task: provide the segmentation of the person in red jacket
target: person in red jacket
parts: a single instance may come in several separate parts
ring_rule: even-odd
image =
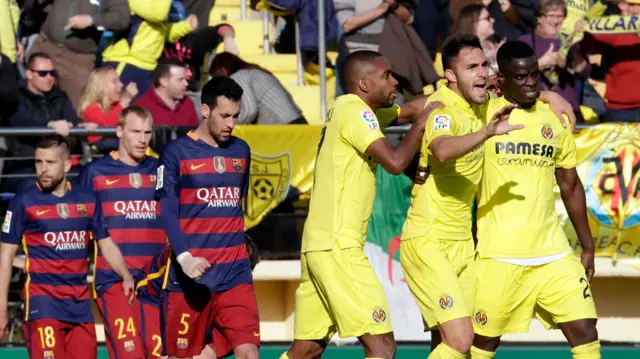
[[[607,69],[605,77],[606,87],[605,97],[607,110],[604,117],[604,122],[640,122],[640,91],[638,91],[637,83],[640,76],[640,34],[636,33],[620,34],[595,34],[585,33],[585,38],[581,46],[586,52],[594,54],[602,54],[603,62]],[[622,16],[640,16],[640,0],[628,0],[617,3]]]
[[[129,106],[133,98],[137,97],[138,91],[136,83],[129,83],[123,93],[123,85],[120,80],[114,67],[105,66],[93,70],[90,75],[86,89],[82,97],[78,113],[85,123],[94,123],[101,127],[115,127],[118,122],[119,115],[122,109]],[[101,152],[107,152],[118,148],[118,139],[114,137],[88,136],[88,142],[95,147]]]
[[[161,60],[154,72],[154,86],[141,96],[134,101],[134,104],[142,107],[148,110],[152,114],[155,126],[196,127],[199,125],[199,121],[194,102],[189,97],[185,95],[188,84],[187,77],[187,70],[185,65],[177,59],[173,58]]]

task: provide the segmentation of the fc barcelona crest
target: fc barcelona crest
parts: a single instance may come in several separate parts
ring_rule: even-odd
[[[141,174],[137,173],[131,173],[129,176],[129,180],[132,187],[138,189],[136,188],[140,188],[142,184],[142,181]]]
[[[237,158],[233,158],[232,160],[232,164],[236,172],[242,173],[243,172],[243,168],[242,159]]]
[[[65,203],[61,203],[56,205],[56,207],[58,215],[63,219],[67,219],[69,217],[70,213],[68,205]]]
[[[213,161],[215,170],[219,173],[224,173],[226,170],[226,162],[224,157],[217,156],[213,158]]]
[[[88,214],[88,210],[86,204],[77,204],[76,207],[78,214],[81,217],[86,217]]]

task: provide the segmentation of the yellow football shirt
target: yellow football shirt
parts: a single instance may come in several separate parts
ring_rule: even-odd
[[[539,101],[530,110],[516,109],[510,115],[510,124],[524,124],[525,128],[505,135],[492,137],[485,142],[484,176],[480,185],[478,216],[478,251],[481,258],[537,258],[570,251],[570,246],[556,214],[553,188],[555,184],[555,168],[574,168],[577,164],[575,141],[571,132],[564,128],[547,105]],[[487,118],[509,103],[503,97],[489,102]]]
[[[445,109],[438,109],[431,114],[425,129],[425,133],[421,146],[420,166],[429,166],[431,173],[424,185],[413,185],[411,203],[403,229],[401,239],[405,240],[421,236],[434,236],[438,239],[465,240],[472,238],[471,229],[472,215],[471,210],[475,194],[482,175],[484,152],[483,146],[480,146],[461,158],[442,163],[430,153],[428,147],[435,138],[445,135],[454,136],[466,135],[482,129],[484,125],[483,116],[486,106],[470,105],[467,101],[447,87],[443,86],[428,98],[427,103],[439,101],[445,105]]]
[[[340,96],[329,111],[320,141],[318,154],[314,171],[314,184],[311,195],[308,216],[304,227],[301,253],[316,251],[331,250],[336,242],[341,248],[364,247],[369,219],[372,213],[375,190],[376,162],[365,152],[370,144],[383,137],[382,129],[390,124],[399,115],[399,107],[395,105],[388,109],[383,109],[374,114],[369,106],[356,95],[349,94]]]

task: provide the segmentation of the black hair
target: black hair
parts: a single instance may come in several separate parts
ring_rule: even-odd
[[[523,42],[519,41],[509,41],[505,43],[498,49],[496,57],[500,73],[501,71],[503,74],[507,67],[509,67],[512,61],[518,59],[524,59],[532,57],[536,57],[534,50],[527,44]]]
[[[36,145],[36,149],[45,149],[62,148],[63,156],[67,159],[70,155],[70,148],[67,140],[62,136],[58,134],[54,134],[52,135],[48,135],[43,137],[38,141]]]
[[[164,59],[161,59],[155,69],[153,73],[153,82],[156,87],[160,86],[160,79],[170,77],[171,73],[171,69],[174,67],[181,67],[186,68],[185,64],[176,58],[168,58]]]
[[[201,103],[207,105],[212,111],[216,106],[218,97],[222,96],[228,99],[236,102],[240,101],[243,93],[242,87],[235,81],[229,77],[217,76],[211,78],[204,86],[201,93]]]
[[[442,46],[442,57],[443,69],[451,69],[452,63],[454,59],[458,56],[463,49],[468,48],[477,48],[482,50],[482,46],[478,37],[472,34],[464,33],[460,34],[456,34],[451,36],[445,40]]]
[[[48,60],[53,62],[52,58],[48,55],[45,53],[41,52],[37,52],[30,55],[27,61],[27,69],[31,69],[37,59],[43,59]]]
[[[368,68],[363,64],[369,63],[380,57],[384,57],[379,52],[368,50],[360,50],[351,53],[347,56],[342,67],[343,80],[348,93],[352,93],[351,85],[354,85],[354,76],[358,77],[362,74],[361,70]]]

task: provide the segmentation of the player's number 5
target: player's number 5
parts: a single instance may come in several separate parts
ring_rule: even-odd
[[[54,329],[50,326],[43,327],[45,328],[39,327],[38,330],[41,341],[41,347],[44,348],[54,348],[55,346],[55,334]]]
[[[190,314],[183,313],[180,322],[184,328],[177,333],[181,335],[182,335],[186,334],[189,330],[189,325],[187,321],[187,320],[190,316]]]

